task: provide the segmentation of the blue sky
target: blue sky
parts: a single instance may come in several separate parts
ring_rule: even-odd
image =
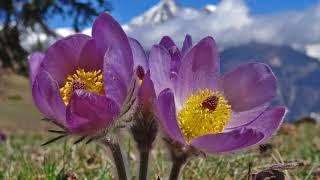
[[[320,2],[319,0],[245,0],[250,9],[250,13],[255,15],[259,15],[277,13],[287,11],[297,11],[305,9],[311,7],[316,4]],[[111,12],[116,19],[122,24],[128,23],[132,17],[137,16],[147,10],[158,2],[160,0],[110,0],[113,7],[113,11]],[[201,8],[208,4],[216,4],[220,2],[220,0],[176,0],[180,5],[193,7],[197,8]],[[60,27],[67,27],[71,25],[71,22],[67,20],[63,20],[55,18],[49,22],[51,26],[55,28]]]

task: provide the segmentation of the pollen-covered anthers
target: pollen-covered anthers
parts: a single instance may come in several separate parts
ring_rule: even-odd
[[[60,87],[60,93],[63,100],[66,105],[68,105],[71,96],[74,91],[77,90],[81,89],[86,90],[93,93],[99,94],[103,94],[104,92],[104,86],[102,74],[101,70],[93,71],[86,72],[84,69],[78,69],[75,74],[69,75],[68,75],[66,79],[65,84],[61,89]]]
[[[218,92],[214,92],[207,89],[203,90],[200,89],[198,94],[192,94],[185,103],[182,108],[178,113],[178,123],[181,130],[187,142],[189,142],[193,139],[203,135],[219,133],[223,131],[226,125],[230,118],[231,114],[231,107],[226,100],[223,95]]]
[[[136,70],[136,74],[139,79],[139,85],[141,85],[144,77],[145,75],[145,74],[144,70],[142,66],[138,66]]]

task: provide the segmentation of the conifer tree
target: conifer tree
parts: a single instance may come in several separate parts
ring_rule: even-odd
[[[84,27],[89,26],[96,16],[105,11],[111,11],[111,4],[106,0],[0,0],[0,69],[9,69],[19,73],[26,73],[26,68],[27,64],[26,60],[28,53],[21,45],[21,35],[30,32],[44,32],[47,36],[56,37],[57,35],[53,29],[48,25],[51,18],[58,16],[62,17],[64,19],[71,19],[73,29],[77,32],[81,31]],[[41,49],[42,47],[41,43],[37,43],[35,49]]]

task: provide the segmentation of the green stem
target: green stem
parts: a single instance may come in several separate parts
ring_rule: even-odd
[[[139,176],[139,180],[145,180],[147,179],[148,171],[148,166],[149,158],[150,150],[141,150],[140,153],[140,161]]]
[[[139,151],[140,158],[139,179],[140,180],[146,180],[148,175],[148,167],[149,155],[152,148],[152,145],[157,135],[158,129],[158,125],[154,115],[152,112],[147,112],[143,111],[143,112],[138,111],[134,116],[134,124],[130,129]]]
[[[127,180],[127,178],[125,166],[123,158],[119,144],[116,142],[112,142],[111,140],[105,139],[103,141],[102,139],[102,144],[103,144],[108,147],[111,151],[113,156],[114,162],[116,166],[118,177],[119,180]]]
[[[173,159],[172,166],[169,178],[169,180],[178,180],[181,172],[183,168],[187,161],[187,158],[176,158],[178,159]]]

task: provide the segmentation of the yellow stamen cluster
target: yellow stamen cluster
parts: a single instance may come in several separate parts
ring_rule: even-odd
[[[99,94],[103,94],[104,92],[104,88],[103,77],[101,71],[102,70],[95,71],[91,71],[87,72],[83,69],[78,69],[75,74],[69,75],[68,75],[66,79],[65,84],[61,89],[60,87],[60,93],[63,100],[66,105],[68,104],[71,96],[74,91],[78,89],[84,89],[90,92]]]
[[[231,107],[226,99],[220,93],[211,91],[207,89],[205,90],[199,90],[199,94],[192,94],[178,113],[178,123],[181,130],[188,143],[194,138],[208,134],[213,134],[218,133],[223,131],[226,125],[230,118],[231,114]],[[211,110],[205,107],[204,101],[211,97],[216,97],[217,103],[215,108]]]

